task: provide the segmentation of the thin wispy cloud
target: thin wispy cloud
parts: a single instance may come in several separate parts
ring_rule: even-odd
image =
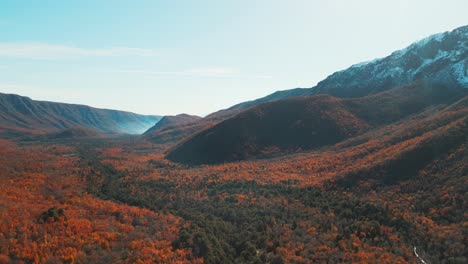
[[[42,43],[0,43],[0,57],[20,58],[24,59],[45,60],[53,60],[76,59],[87,57],[117,57],[130,56],[149,57],[158,56],[158,52],[154,50],[149,49],[126,47],[95,48],[84,48],[71,46]]]
[[[226,77],[235,76],[239,74],[239,71],[235,69],[227,68],[210,67],[208,68],[196,68],[185,71],[190,75],[200,76],[213,77],[217,77],[221,76],[222,77]]]
[[[236,69],[231,68],[219,67],[205,67],[201,68],[194,68],[185,70],[177,71],[168,71],[150,70],[128,69],[105,69],[105,71],[109,71],[113,72],[133,74],[157,75],[168,76],[177,76],[200,77],[204,77],[227,78],[271,78],[273,77],[268,75],[250,74],[246,74]]]

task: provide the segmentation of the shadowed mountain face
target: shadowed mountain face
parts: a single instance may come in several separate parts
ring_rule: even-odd
[[[450,103],[463,97],[467,91],[460,89],[454,89],[438,85],[428,85],[422,82],[360,98],[350,99],[342,99],[326,95],[293,98],[264,104],[254,107],[195,135],[177,146],[167,154],[168,159],[182,163],[195,164],[210,164],[241,160],[277,152],[287,152],[311,149],[336,143],[371,129],[400,120],[410,115],[418,113],[431,106]]]
[[[11,94],[4,94],[0,93],[0,129],[10,131],[25,133],[48,133],[54,131],[77,127],[88,128],[103,133],[114,133],[137,134],[142,133],[155,124],[161,118],[158,116],[146,116],[122,111],[92,108],[90,106],[39,101],[31,100],[30,98]]]
[[[308,149],[326,144],[330,144],[366,129],[367,125],[347,110],[340,104],[338,99],[328,96],[320,96],[312,98],[297,98],[269,103],[255,107],[198,134],[176,148],[167,155],[170,160],[197,164],[202,163],[217,163],[244,159],[262,154],[262,151],[275,151],[276,149],[293,150],[300,148]]]

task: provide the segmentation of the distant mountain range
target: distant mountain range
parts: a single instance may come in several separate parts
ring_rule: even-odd
[[[159,144],[174,144],[179,143],[177,149],[181,148],[180,141],[191,142],[197,133],[214,129],[221,122],[234,118],[240,123],[232,129],[247,128],[241,121],[246,116],[251,116],[245,121],[256,123],[253,112],[262,110],[266,107],[273,112],[282,106],[269,105],[254,109],[259,105],[284,99],[325,94],[340,98],[356,98],[379,94],[397,87],[403,87],[416,82],[419,87],[437,87],[447,89],[447,93],[452,94],[452,90],[468,88],[467,66],[468,62],[468,26],[463,26],[452,31],[434,35],[417,42],[404,49],[394,52],[387,57],[354,65],[344,70],[335,72],[312,88],[299,88],[277,92],[259,99],[238,104],[226,109],[218,111],[203,118],[184,114],[166,117],[142,115],[121,111],[92,108],[88,106],[38,101],[22,96],[0,93],[0,131],[15,133],[26,133],[39,134],[65,132],[69,134],[68,129],[74,129],[72,135],[86,135],[96,133],[107,133],[144,134],[144,138]],[[302,104],[310,106],[309,99],[291,101],[287,104]],[[342,100],[321,97],[317,103],[323,103],[335,100],[341,104]],[[312,113],[306,108],[296,114]],[[368,120],[358,119],[369,125]],[[288,118],[280,114],[279,118]],[[247,114],[242,112],[251,109]],[[383,100],[380,96],[377,100]],[[310,124],[304,124],[305,128]],[[85,129],[88,133],[82,133]]]
[[[180,140],[210,127],[221,121],[231,118],[245,110],[260,104],[294,97],[327,94],[342,98],[360,97],[381,92],[392,88],[406,85],[419,80],[427,83],[444,85],[453,89],[468,88],[468,26],[463,26],[452,31],[433,35],[417,42],[404,49],[394,52],[386,57],[367,62],[360,63],[343,70],[334,73],[313,87],[309,88],[298,88],[276,92],[267,96],[258,99],[237,104],[229,108],[215,112],[200,120],[173,127],[164,133],[154,133],[149,139],[156,143],[175,143]]]
[[[383,91],[419,80],[423,80],[434,84],[438,83],[456,88],[468,88],[468,25],[457,28],[452,31],[433,35],[412,44],[404,49],[396,51],[386,57],[356,64],[344,70],[333,73],[315,86],[310,88],[298,88],[289,90],[279,91],[259,99],[241,103],[222,111],[231,111],[237,109],[243,109],[263,103],[298,96],[308,96],[318,94],[328,94],[338,97],[358,97]]]
[[[141,134],[161,119],[161,116],[141,115],[123,111],[100,109],[82,105],[59,103],[33,100],[27,97],[11,94],[6,94],[0,93],[0,131],[15,133],[42,134],[47,133],[53,133],[62,130],[79,127],[94,130],[101,133],[112,133]]]
[[[408,116],[442,105],[448,105],[468,94],[468,25],[449,32],[434,35],[417,42],[384,58],[354,65],[345,70],[334,73],[311,88],[299,88],[278,92],[256,100],[242,103],[210,115],[197,122],[201,130],[177,144],[166,156],[173,161],[192,164],[217,163],[247,159],[277,152],[288,152],[315,148],[333,144],[363,132],[380,126],[399,121]]]

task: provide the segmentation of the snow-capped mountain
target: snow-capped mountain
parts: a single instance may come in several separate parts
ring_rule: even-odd
[[[339,97],[358,97],[365,96],[408,84],[420,80],[425,80],[429,84],[440,84],[455,88],[468,88],[468,25],[457,28],[453,31],[436,34],[416,42],[406,48],[394,52],[386,57],[356,64],[344,70],[333,73],[315,86],[310,88],[301,88],[279,91],[258,99],[238,104],[228,109],[222,110],[216,113],[221,116],[226,113],[231,113],[235,110],[242,110],[263,103],[294,97],[319,94],[328,94]]]
[[[394,52],[389,56],[371,61],[357,64],[350,67],[342,71],[336,72],[317,84],[317,86],[312,88],[309,94],[314,94],[325,93],[341,97],[357,97],[375,93],[412,82],[418,80],[424,80],[434,84],[441,84],[453,87],[457,87],[468,88],[468,26],[463,26],[452,31],[433,35],[414,43],[406,48]]]

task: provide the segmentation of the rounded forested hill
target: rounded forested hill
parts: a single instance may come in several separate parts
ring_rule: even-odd
[[[300,150],[308,150],[336,143],[348,138],[359,134],[372,128],[395,122],[410,115],[418,113],[429,107],[451,103],[463,97],[468,92],[463,89],[455,89],[444,86],[427,84],[423,82],[419,82],[397,88],[377,94],[359,98],[345,99],[324,95],[292,98],[258,105],[199,133],[182,142],[173,148],[167,155],[168,159],[177,162],[189,164],[212,164],[242,160],[253,158],[275,153],[288,153]]]
[[[289,99],[261,105],[248,110],[194,136],[171,151],[168,155],[168,159],[185,163],[217,163],[245,159],[249,157],[258,155],[266,151],[285,150],[308,149],[334,143],[366,129],[368,125],[350,112],[341,104],[339,99],[324,95],[322,96]]]

